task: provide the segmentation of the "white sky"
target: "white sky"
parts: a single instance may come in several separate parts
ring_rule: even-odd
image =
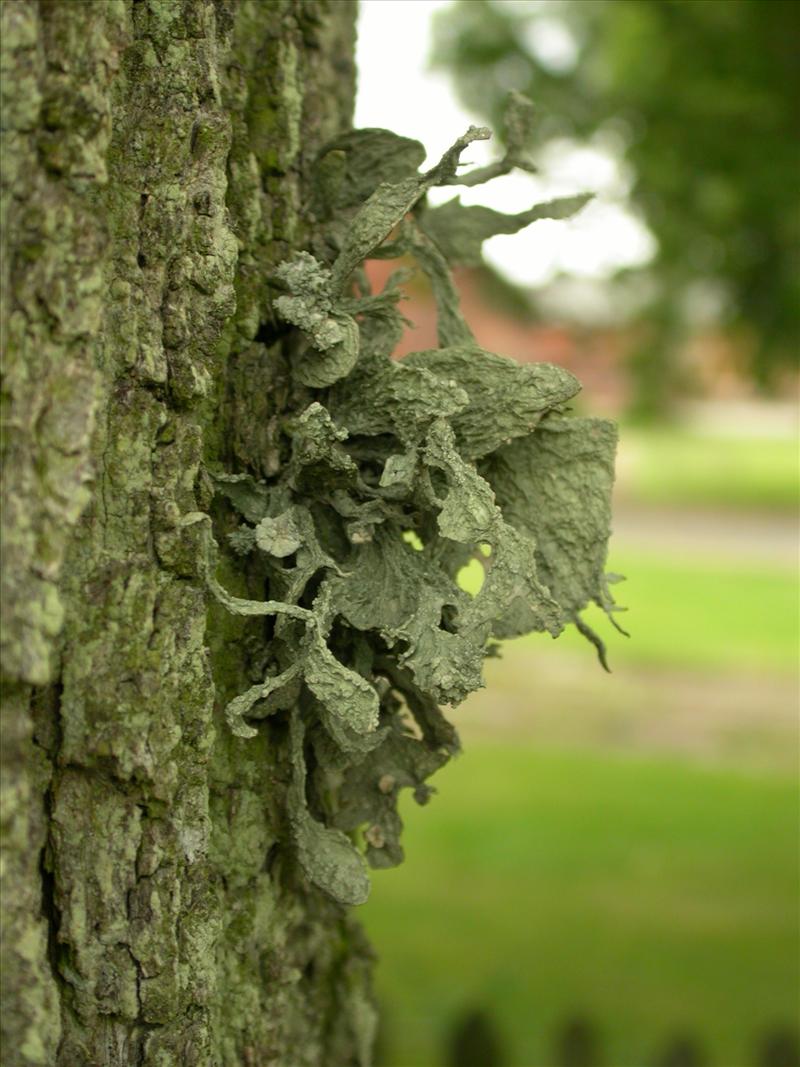
[[[653,236],[626,205],[627,177],[615,157],[599,148],[580,148],[565,142],[551,146],[539,176],[514,173],[473,189],[434,189],[429,198],[440,203],[458,193],[465,204],[481,204],[514,213],[551,197],[590,191],[599,194],[576,218],[566,221],[541,220],[515,235],[496,236],[484,244],[485,259],[511,280],[526,287],[545,284],[562,272],[578,278],[603,279],[620,267],[640,265],[650,259],[655,249]],[[379,126],[422,141],[429,151],[428,166],[471,124],[483,125],[484,119],[466,112],[456,97],[447,74],[426,70],[431,44],[431,19],[434,12],[450,5],[450,0],[361,0],[358,28],[357,62],[359,80],[355,121],[357,127]],[[529,45],[554,71],[572,65],[577,48],[565,26],[556,19],[539,19]],[[473,143],[463,158],[470,163],[485,163],[498,154],[498,146],[491,141]]]

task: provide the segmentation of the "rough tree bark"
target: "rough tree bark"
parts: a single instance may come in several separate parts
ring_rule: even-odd
[[[288,762],[277,728],[248,743],[233,737],[219,717],[222,705],[249,683],[248,625],[208,605],[199,573],[199,512],[212,508],[204,463],[268,472],[285,371],[281,347],[265,305],[269,269],[305,240],[304,176],[320,144],[349,124],[353,93],[354,5],[348,0],[10,0],[2,5],[3,447],[3,1052],[6,1065],[343,1065],[368,1063],[374,1017],[369,994],[369,952],[355,923],[299,876],[283,847]],[[226,583],[241,592],[255,580],[229,562]]]

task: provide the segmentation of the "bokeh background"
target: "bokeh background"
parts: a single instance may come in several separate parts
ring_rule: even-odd
[[[593,190],[596,199],[572,222],[539,222],[520,234],[487,242],[485,267],[458,275],[464,310],[480,344],[518,359],[561,363],[583,380],[582,408],[620,419],[621,437],[610,570],[628,576],[616,597],[628,607],[629,640],[591,619],[607,640],[613,673],[606,676],[580,635],[536,636],[505,644],[502,659],[487,662],[487,688],[453,711],[465,752],[438,775],[438,795],[422,810],[406,802],[405,865],[373,876],[373,894],[362,915],[379,955],[378,992],[383,1008],[379,1061],[389,1067],[583,1067],[797,1066],[800,983],[798,749],[798,324],[800,320],[800,5],[791,0],[360,0],[358,126],[383,126],[424,141],[434,159],[472,122],[502,130],[502,102],[509,90],[524,90],[541,110],[535,175],[512,175],[462,194],[463,201],[514,212],[556,195]],[[399,353],[435,345],[434,305],[422,282],[413,281],[404,311],[413,322]],[[472,145],[471,162],[485,162],[501,145]]]

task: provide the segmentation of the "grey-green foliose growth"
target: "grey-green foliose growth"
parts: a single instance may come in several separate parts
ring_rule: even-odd
[[[356,130],[329,144],[318,159],[314,194],[317,227],[312,248],[279,266],[277,314],[294,328],[294,407],[284,418],[285,461],[274,479],[262,483],[246,474],[220,476],[216,483],[243,520],[229,541],[237,553],[261,553],[268,572],[268,600],[234,598],[209,574],[212,591],[232,613],[275,616],[262,680],[228,704],[230,730],[244,738],[256,736],[259,721],[276,712],[289,716],[291,776],[289,821],[299,863],[309,879],[345,905],[365,901],[369,888],[364,863],[385,868],[402,861],[397,793],[408,786],[421,804],[431,795],[426,779],[458,749],[458,737],[439,705],[456,705],[482,684],[482,664],[494,640],[541,630],[555,636],[573,622],[602,649],[601,642],[579,619],[590,600],[613,612],[605,571],[616,434],[612,422],[566,416],[567,406],[580,387],[570,372],[544,363],[522,365],[480,349],[461,315],[449,265],[477,261],[483,239],[515,231],[539,218],[563,218],[583,206],[587,197],[565,198],[510,217],[453,200],[437,208],[425,204],[432,186],[476,184],[525,163],[523,139],[530,128],[529,103],[515,95],[509,109],[510,152],[496,165],[459,175],[461,150],[490,133],[472,127],[428,172],[417,171],[425,153],[420,143],[377,129]],[[397,307],[405,272],[394,274],[381,294],[371,293],[362,266],[365,259],[410,255],[429,278],[437,301],[439,348],[391,360],[404,323]],[[459,571],[474,558],[486,571],[481,590],[473,597],[458,586]],[[364,854],[353,842],[362,830]]]

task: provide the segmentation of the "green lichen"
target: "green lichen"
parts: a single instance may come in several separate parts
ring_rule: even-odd
[[[300,1067],[365,1062],[370,1031],[368,950],[333,902],[292,882],[282,851],[289,759],[280,743],[282,715],[244,742],[229,730],[215,707],[272,672],[272,660],[251,668],[246,643],[263,619],[241,618],[209,604],[198,576],[211,499],[200,466],[202,456],[259,467],[281,397],[280,356],[255,337],[264,316],[266,278],[303,240],[310,221],[304,178],[309,161],[326,139],[347,125],[352,107],[355,2],[113,0],[92,4],[18,0],[0,4],[3,132],[0,173],[3,472],[2,715],[2,1047],[9,1064],[127,1064],[160,1067],[272,1063]],[[246,596],[249,564],[233,557],[220,572],[231,591]],[[296,679],[255,704],[255,714],[295,699]]]
[[[472,128],[429,171],[418,173],[422,146],[382,130],[354,131],[320,153],[314,197],[319,225],[313,248],[279,265],[272,280],[284,290],[274,305],[293,333],[293,405],[280,424],[284,460],[274,477],[261,481],[247,475],[220,475],[215,483],[243,520],[228,540],[237,554],[258,556],[267,569],[268,599],[249,600],[231,596],[214,577],[214,545],[207,580],[216,598],[234,615],[275,617],[274,636],[265,649],[265,677],[229,702],[226,718],[235,735],[254,738],[265,716],[289,711],[291,775],[287,812],[299,866],[308,879],[342,904],[360,903],[369,892],[362,854],[373,868],[394,865],[402,860],[397,795],[409,787],[421,803],[430,795],[424,781],[458,749],[457,735],[438,707],[457,704],[482,684],[482,664],[494,638],[542,630],[556,636],[571,622],[602,646],[579,619],[589,600],[613,610],[604,573],[616,434],[608,421],[566,418],[566,406],[580,387],[571,373],[547,364],[522,365],[480,349],[461,315],[449,265],[479,261],[481,242],[494,233],[511,233],[540,218],[563,218],[586,203],[585,196],[556,201],[510,216],[453,202],[430,210],[424,195],[436,185],[473,184],[522,164],[530,114],[516,97],[508,113],[515,131],[507,158],[481,171],[459,176],[459,153],[489,131]],[[412,255],[431,281],[438,306],[440,347],[393,362],[391,354],[402,328],[400,277],[394,276],[382,293],[371,293],[360,265],[368,258]],[[459,572],[472,559],[487,569],[482,588],[473,598],[458,585]],[[362,831],[363,849],[349,835]]]

